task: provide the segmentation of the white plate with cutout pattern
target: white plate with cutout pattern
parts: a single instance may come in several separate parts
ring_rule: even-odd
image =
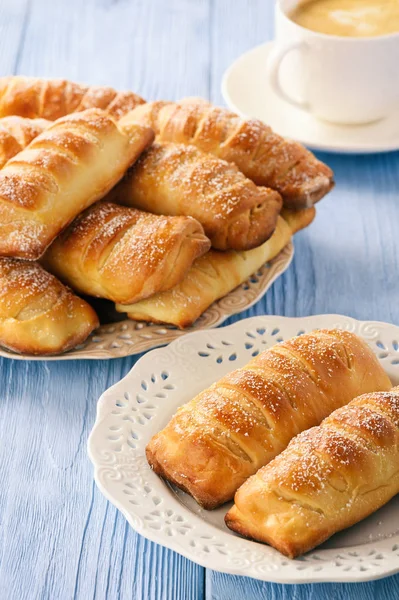
[[[179,553],[204,567],[232,574],[249,576],[266,581],[289,583],[332,581],[353,582],[370,580],[390,575],[399,571],[399,496],[366,520],[335,536],[315,550],[296,560],[290,560],[269,546],[243,539],[228,530],[224,523],[224,516],[230,505],[211,511],[202,510],[188,495],[163,482],[148,466],[145,456],[145,446],[153,435],[165,426],[178,407],[228,372],[245,364],[259,352],[283,340],[319,328],[337,327],[355,332],[371,346],[395,386],[399,384],[399,327],[379,322],[360,322],[348,317],[336,315],[320,315],[303,318],[288,318],[277,316],[266,316],[250,318],[221,329],[194,332],[176,340],[166,347],[152,351],[140,359],[126,377],[103,394],[98,403],[97,418],[89,440],[89,454],[94,466],[96,482],[101,491],[124,515],[132,527],[147,538]]]
[[[10,358],[22,360],[65,360],[88,359],[104,359],[119,358],[134,355],[166,344],[188,332],[217,327],[234,314],[246,310],[256,303],[266,292],[277,278],[290,266],[294,253],[293,243],[291,240],[279,254],[250,277],[247,281],[219,300],[212,304],[194,324],[183,331],[171,326],[163,326],[156,324],[133,321],[116,314],[114,310],[110,310],[111,304],[104,301],[98,301],[104,305],[99,309],[95,307],[103,322],[107,323],[93,332],[84,343],[72,350],[61,355],[40,357],[36,356],[21,355],[0,347],[0,356]],[[113,321],[115,316],[120,320],[108,323],[107,316],[111,312],[109,321]]]

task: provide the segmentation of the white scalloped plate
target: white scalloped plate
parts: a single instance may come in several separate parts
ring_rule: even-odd
[[[20,360],[34,360],[38,361],[49,360],[103,359],[119,358],[134,355],[166,344],[190,332],[217,327],[234,314],[246,310],[256,303],[266,292],[277,278],[290,266],[294,253],[293,241],[290,241],[284,249],[273,259],[256,272],[244,283],[209,307],[193,326],[182,331],[170,326],[162,326],[150,323],[137,322],[128,319],[103,325],[92,333],[84,343],[65,354],[47,357],[21,355],[0,347],[0,356]]]
[[[399,496],[363,522],[334,536],[319,548],[299,559],[289,560],[268,546],[240,538],[227,529],[223,519],[229,505],[210,512],[201,509],[189,496],[169,485],[155,475],[146,462],[145,447],[152,436],[164,427],[179,406],[188,401],[200,391],[233,369],[243,365],[259,352],[280,341],[317,328],[338,327],[353,331],[369,343],[394,384],[399,384],[399,327],[379,322],[360,322],[348,317],[336,315],[321,315],[304,318],[288,318],[276,316],[253,317],[221,329],[195,332],[176,340],[165,348],[152,351],[140,359],[126,377],[103,394],[99,401],[96,422],[89,439],[89,454],[95,469],[95,479],[101,491],[124,515],[132,527],[142,535],[179,553],[204,567],[232,574],[250,576],[261,580],[285,583],[297,583],[329,581],[354,582],[376,579],[399,571]]]

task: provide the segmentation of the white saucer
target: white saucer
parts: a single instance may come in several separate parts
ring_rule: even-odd
[[[359,126],[346,126],[330,124],[318,120],[309,113],[293,106],[279,98],[269,86],[266,75],[266,62],[272,46],[270,42],[254,48],[241,56],[226,70],[222,82],[222,94],[229,107],[242,116],[259,118],[269,125],[279,134],[296,140],[315,150],[344,153],[372,153],[399,150],[399,110],[389,117],[378,122]]]

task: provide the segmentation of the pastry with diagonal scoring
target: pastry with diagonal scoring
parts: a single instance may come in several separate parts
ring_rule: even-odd
[[[355,399],[346,406],[335,411],[318,426],[308,430],[295,437],[284,452],[246,481],[236,494],[235,503],[226,516],[226,523],[229,528],[247,537],[270,544],[289,557],[293,558],[310,550],[324,541],[336,532],[353,525],[377,510],[399,492],[399,386],[389,391],[365,394]]]
[[[125,116],[125,120],[135,120],[153,128],[159,141],[191,144],[222,159],[236,164],[241,171],[258,185],[269,187],[278,191],[282,196],[286,207],[298,209],[312,206],[327,194],[333,186],[333,173],[329,167],[317,159],[312,153],[299,143],[283,138],[258,119],[244,119],[224,108],[216,107],[206,102],[190,99],[179,103],[159,101],[148,103],[137,107]]]
[[[201,223],[214,248],[221,250],[233,249],[238,250],[246,250],[258,246],[270,238],[275,228],[282,203],[280,195],[275,191],[257,186],[240,172],[235,165],[219,159],[192,146],[169,143],[154,143],[140,158],[119,184],[111,192],[107,199],[158,214],[191,216]],[[120,124],[130,123],[121,119]]]
[[[212,509],[231,499],[242,483],[286,448],[291,439],[300,432],[317,425],[337,408],[347,404],[361,393],[390,390],[391,383],[369,346],[353,333],[333,329],[315,331],[278,344],[258,355],[245,366],[225,376],[178,410],[167,426],[152,438],[146,449],[148,461],[155,472],[188,492],[205,508]]]
[[[122,128],[103,112],[95,108],[61,118],[55,122],[36,138],[23,150],[8,161],[0,171],[0,255],[29,259],[38,259],[63,228],[83,210],[104,196],[119,180],[127,169],[153,140],[153,130],[140,125],[133,125]]]
[[[141,321],[170,324],[183,328],[192,325],[211,304],[228,294],[245,281],[266,263],[276,257],[279,253],[289,242],[293,233],[309,225],[315,216],[315,207],[298,211],[285,210],[278,218],[275,231],[268,241],[254,249],[239,252],[232,250],[222,252],[212,249],[204,255],[195,261],[182,281],[170,289],[156,294],[132,304],[117,304],[116,309],[120,312],[126,312],[129,319]]]
[[[19,353],[35,355],[50,355],[64,352],[83,342],[99,324],[97,316],[89,304],[75,295],[52,275],[47,272],[37,263],[9,258],[0,258],[0,345]]]
[[[51,121],[39,118],[33,119],[25,118],[18,116],[0,117],[0,168],[2,168],[8,160],[17,154],[23,149],[36,137],[46,129],[51,123]]]
[[[100,202],[91,207],[76,219],[51,245],[42,260],[45,267],[78,292],[119,302],[126,303],[138,301],[155,293],[167,290],[177,284],[184,276],[194,260],[209,250],[210,242],[204,234],[202,226],[192,217],[155,215],[107,202]]]
[[[143,98],[132,92],[119,92],[110,87],[100,86],[90,86],[61,79],[47,79],[18,76],[0,77],[0,116],[17,115],[30,118],[40,117],[51,120],[55,120],[68,114],[85,110],[89,108],[96,108],[104,110],[111,116],[118,118],[125,114],[144,102]]]

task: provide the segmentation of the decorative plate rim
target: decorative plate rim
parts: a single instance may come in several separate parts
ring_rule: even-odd
[[[205,370],[189,369],[193,357],[209,345],[223,353],[225,373],[232,368],[226,358],[233,349],[221,346],[223,340],[246,331],[264,331],[260,335],[271,336],[282,328],[308,331],[312,329],[337,326],[354,331],[371,344],[375,344],[378,357],[389,373],[399,380],[399,327],[388,323],[373,321],[361,321],[342,315],[327,314],[303,317],[260,316],[243,320],[217,330],[206,330],[189,333],[165,347],[151,351],[142,357],[125,377],[106,391],[99,399],[96,420],[88,441],[88,453],[94,468],[95,481],[101,492],[122,512],[129,523],[136,531],[148,539],[173,550],[204,567],[235,575],[240,575],[277,583],[353,582],[368,581],[388,576],[399,571],[399,533],[369,542],[340,548],[316,549],[302,558],[291,561],[269,546],[246,540],[201,519],[201,509],[195,515],[181,500],[179,494],[155,475],[146,462],[144,449],[147,441],[160,426],[151,425],[142,439],[134,439],[133,445],[116,454],[116,446],[121,422],[130,419],[130,410],[135,410],[135,427],[141,433],[151,420],[163,420],[160,411],[148,402],[159,398],[158,403],[167,402],[159,391],[167,387],[171,396],[175,395],[173,413],[176,408],[176,398],[181,403],[183,391],[173,392],[173,385],[161,386],[169,375],[166,369],[177,368],[180,378],[201,379]],[[143,397],[132,401],[129,389],[139,390]],[[386,339],[393,339],[394,350],[390,351]],[[104,431],[117,434],[104,439]],[[125,403],[128,408],[119,408],[121,397]],[[211,351],[203,364],[213,360]],[[153,383],[143,385],[150,376]],[[160,377],[154,375],[154,368],[161,373]],[[250,359],[243,353],[239,360]],[[203,538],[213,540],[204,545]],[[146,416],[146,412],[154,411],[154,415]],[[244,351],[234,348],[234,354]],[[153,392],[148,391],[148,385],[153,386]],[[269,344],[279,340],[274,337]],[[144,414],[143,424],[138,425]]]
[[[279,276],[285,272],[291,264],[294,254],[294,245],[292,239],[275,258],[268,262],[245,282],[211,305],[196,322],[192,327],[182,330],[169,326],[141,323],[127,319],[114,323],[103,325],[93,332],[83,344],[63,354],[51,356],[36,356],[17,354],[0,346],[0,357],[18,360],[49,361],[72,360],[102,360],[132,356],[164,345],[188,333],[217,327],[233,315],[248,309],[259,301]]]

